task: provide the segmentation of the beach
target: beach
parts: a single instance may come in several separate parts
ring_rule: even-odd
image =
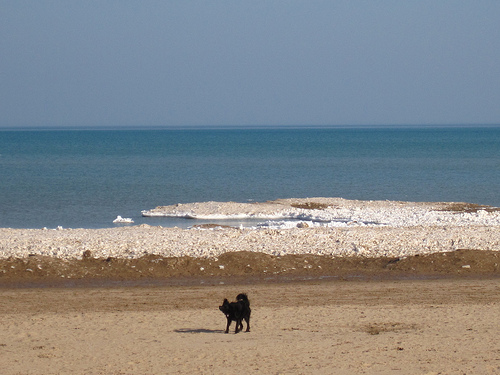
[[[500,2],[444,1],[383,2],[367,1],[266,2],[204,1],[0,1],[0,375],[321,374],[465,375],[500,374],[500,42]],[[251,314],[250,326],[227,329],[228,305]]]
[[[232,373],[237,372],[282,374],[440,374],[500,373],[499,329],[496,320],[500,311],[499,210],[494,207],[457,203],[425,203],[374,201],[347,201],[329,197],[247,204],[212,202],[156,208],[154,213],[196,216],[205,215],[205,219],[193,219],[191,230],[144,225],[97,229],[0,229],[0,318],[3,333],[0,342],[0,364],[5,374],[93,374]],[[225,297],[232,301],[241,292],[249,295],[252,311],[250,332],[225,333],[225,316],[217,309]],[[222,225],[218,219],[242,213],[248,216],[262,216],[268,224],[253,228]]]
[[[500,354],[498,316],[500,309],[500,279],[470,279],[434,280],[268,283],[245,285],[89,288],[2,289],[0,355],[3,374],[166,374],[215,373],[326,374],[495,374],[500,372]],[[250,299],[252,310],[250,333],[224,334],[225,318],[218,309],[223,298],[234,299],[239,292],[246,292]]]

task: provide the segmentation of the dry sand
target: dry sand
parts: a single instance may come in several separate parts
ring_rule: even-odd
[[[108,288],[73,288],[1,289],[0,322],[0,366],[3,374],[228,374],[241,373],[293,374],[500,374],[500,351],[498,318],[500,311],[500,279],[479,278],[470,280],[456,278],[451,280],[357,281],[282,283],[258,283],[250,285],[186,286],[163,286]],[[240,292],[248,292],[252,307],[251,333],[224,334],[225,320],[217,308],[224,297],[233,298]]]

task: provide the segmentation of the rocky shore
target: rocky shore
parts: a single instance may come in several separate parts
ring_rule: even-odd
[[[238,214],[283,217],[296,216],[297,220],[287,222],[289,226],[266,226],[254,228],[230,227],[212,224],[206,219],[201,222],[194,219],[192,229],[169,228],[145,225],[98,229],[0,229],[0,259],[43,256],[67,260],[82,259],[86,253],[95,258],[110,258],[137,259],[145,256],[214,258],[229,252],[244,251],[276,256],[303,254],[337,257],[360,256],[372,258],[381,257],[401,258],[410,256],[453,251],[460,249],[500,250],[500,213],[497,208],[480,206],[463,203],[426,203],[371,201],[351,201],[335,198],[315,198],[311,199],[282,200],[257,204],[223,203],[210,202],[157,208],[154,212],[165,215],[172,214],[211,217],[229,216]]]
[[[366,257],[403,257],[464,249],[500,250],[500,232],[498,227],[483,226],[465,227],[385,227],[319,228],[267,229],[258,230],[229,228],[187,229],[141,226],[104,229],[73,229],[51,230],[0,229],[0,258],[24,258],[37,255],[69,260],[82,258],[87,251],[97,258],[117,258],[134,259],[149,255],[156,255],[166,257],[180,257],[184,256],[210,258],[217,257],[225,253],[239,251],[257,252],[277,256],[292,254],[307,254],[340,257],[360,255]]]

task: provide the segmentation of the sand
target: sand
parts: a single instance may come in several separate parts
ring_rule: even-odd
[[[0,229],[0,368],[2,374],[239,374],[500,374],[500,327],[497,322],[500,311],[500,211],[496,208],[465,204],[420,204],[400,202],[367,202],[317,198],[308,200],[286,200],[242,207],[215,203],[188,205],[189,216],[238,212],[273,214],[284,215],[313,218],[342,216],[347,219],[338,227],[317,226],[314,221],[297,222],[295,227],[247,229],[206,225],[193,229],[136,226],[101,229]],[[252,308],[251,333],[224,334],[225,319],[218,307],[224,298],[233,299],[240,292],[248,293]],[[176,212],[184,215],[187,206],[161,207],[157,213]]]
[[[433,280],[272,283],[245,285],[93,288],[1,289],[0,321],[2,334],[0,338],[0,365],[3,374],[232,374],[236,373],[305,374],[500,374],[500,351],[498,318],[500,311],[500,279],[473,279]],[[225,318],[217,309],[224,296],[231,299],[239,292],[249,293],[252,309],[251,333],[224,334]]]

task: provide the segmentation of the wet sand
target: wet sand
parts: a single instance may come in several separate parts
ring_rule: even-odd
[[[334,257],[305,254],[295,254],[279,256],[243,251],[226,253],[216,258],[172,257],[164,257],[157,255],[149,255],[135,259],[87,257],[69,260],[38,256],[19,258],[0,259],[0,287],[46,287],[50,286],[67,287],[111,286],[115,285],[132,286],[218,285],[223,284],[244,284],[309,280],[387,280],[453,278],[481,278],[500,277],[500,253],[496,251],[462,249],[457,251],[418,255],[403,258],[395,257],[379,257],[375,258],[359,256],[343,257]]]
[[[500,278],[454,278],[434,280],[336,281],[314,281],[197,286],[180,286],[44,288],[1,288],[0,321],[2,334],[0,340],[0,364],[3,374],[174,374],[210,373],[231,374],[235,372],[281,374],[493,374],[500,373],[500,353],[498,315],[500,311]],[[225,318],[217,309],[223,298],[233,299],[240,292],[248,292],[252,308],[251,333],[224,334]]]

